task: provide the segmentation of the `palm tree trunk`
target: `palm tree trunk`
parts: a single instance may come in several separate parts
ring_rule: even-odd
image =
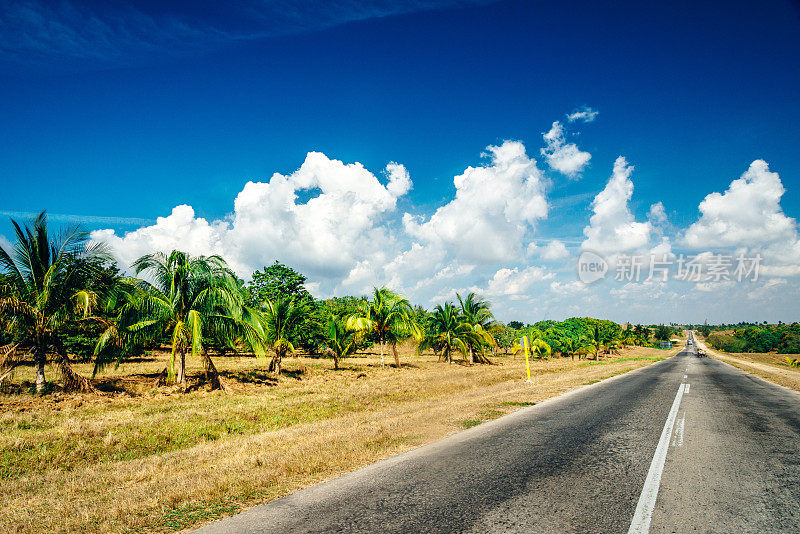
[[[379,344],[380,348],[381,366],[382,367],[384,367],[384,343],[382,340]]]
[[[473,363],[487,364],[492,365],[492,364],[491,360],[486,357],[482,352],[474,352],[473,355]]]
[[[185,369],[186,355],[184,350],[179,351],[178,369],[176,375],[176,382],[180,384],[185,386],[186,382],[186,374]]]
[[[278,376],[280,375],[281,367],[281,363],[283,354],[281,350],[276,350],[275,354],[271,360],[268,368],[268,372],[274,372]]]
[[[469,359],[468,361],[469,365],[473,365],[474,363],[474,351],[472,347],[470,345],[468,353],[469,355]]]
[[[217,389],[225,391],[226,389],[220,379],[218,371],[205,349],[201,353],[201,358],[203,362],[204,368],[205,379],[207,383],[210,383],[212,391]]]
[[[37,393],[41,393],[44,391],[46,384],[45,372],[46,356],[45,351],[41,348],[37,348],[35,353],[36,375],[35,384]]]
[[[400,370],[400,363],[399,356],[398,352],[396,348],[396,343],[392,343],[392,347],[395,363],[396,368]]]
[[[59,362],[60,371],[62,376],[63,388],[65,392],[74,392],[93,393],[97,391],[91,384],[88,379],[80,375],[73,370],[67,358],[62,357]]]
[[[334,370],[338,370],[339,368],[339,359],[335,352],[333,354],[334,366]]]
[[[72,369],[66,349],[59,339],[54,343],[59,357],[59,367],[62,377],[63,388],[65,392],[72,392],[93,393],[97,391],[88,379],[80,375]]]

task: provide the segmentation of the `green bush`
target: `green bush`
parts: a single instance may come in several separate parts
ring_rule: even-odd
[[[737,338],[730,334],[711,334],[707,339],[708,344],[712,346],[713,349],[729,352],[747,352],[747,345],[745,341]]]

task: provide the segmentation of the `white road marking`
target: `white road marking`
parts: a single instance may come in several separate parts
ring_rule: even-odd
[[[683,378],[686,379],[687,379],[688,375],[685,374]]]
[[[681,414],[680,418],[676,422],[674,432],[674,436],[672,441],[672,445],[675,446],[682,447],[683,443],[684,434],[685,418],[685,409]]]
[[[678,390],[666,421],[643,487],[628,534],[648,534],[650,524],[658,493],[660,482],[673,428],[685,388],[683,382]]]
[[[690,385],[691,384],[687,383],[685,385],[685,394],[688,394],[690,390]]]

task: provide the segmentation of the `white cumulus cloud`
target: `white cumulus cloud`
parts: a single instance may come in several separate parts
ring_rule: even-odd
[[[733,181],[724,193],[715,192],[706,196],[699,206],[701,216],[687,231],[684,239],[685,245],[695,248],[722,246],[752,246],[777,241],[796,239],[797,235],[795,220],[786,216],[781,209],[780,200],[785,191],[778,174],[770,171],[767,163],[762,160],[755,160],[740,178]]]
[[[792,276],[800,274],[800,240],[796,220],[784,214],[780,202],[785,190],[778,174],[769,170],[767,162],[755,159],[741,177],[732,181],[725,193],[714,192],[706,196],[699,206],[700,218],[687,229],[682,243],[690,248],[708,250],[717,247],[737,247],[737,255],[745,254],[751,257],[759,253],[763,259],[761,274],[777,276]]]
[[[629,165],[624,157],[620,156],[615,161],[612,175],[605,188],[595,198],[592,204],[593,214],[590,219],[589,225],[584,228],[585,239],[582,245],[584,249],[592,250],[602,253],[610,254],[642,248],[649,244],[652,226],[649,222],[637,222],[628,205],[633,193],[634,186],[630,177],[634,167]]]
[[[343,279],[362,262],[369,258],[378,262],[392,245],[392,239],[381,220],[396,209],[396,200],[410,189],[411,181],[404,167],[394,163],[388,165],[385,173],[388,181],[386,185],[359,163],[346,164],[317,152],[310,152],[299,169],[290,175],[275,173],[267,182],[248,182],[234,200],[234,211],[229,217],[211,222],[196,217],[191,206],[176,206],[170,216],[159,218],[155,224],[118,236],[111,230],[95,231],[92,237],[109,243],[125,268],[138,256],[156,250],[180,249],[195,254],[222,254],[238,273],[246,276],[255,269],[278,259],[314,276]],[[314,195],[305,202],[298,202],[298,194],[302,190]]]
[[[200,217],[190,205],[178,205],[167,215],[132,232],[94,231],[91,237],[109,243],[124,269],[142,254],[179,249],[194,254],[221,254],[241,277],[278,259],[310,277],[308,287],[316,297],[368,293],[372,286],[386,284],[408,296],[415,303],[430,305],[454,298],[456,292],[478,291],[491,299],[498,318],[531,320],[580,313],[627,320],[634,309],[643,321],[667,321],[676,313],[695,313],[700,298],[720,319],[741,320],[729,307],[735,299],[782,306],[775,314],[794,310],[798,289],[795,276],[800,274],[800,241],[795,220],[784,214],[779,202],[785,190],[777,174],[759,159],[724,192],[709,194],[699,206],[700,218],[682,233],[671,224],[662,201],[651,204],[645,221],[637,221],[630,206],[634,188],[631,165],[621,156],[615,161],[610,179],[592,201],[590,220],[583,229],[582,248],[604,255],[610,266],[605,282],[589,285],[581,284],[568,260],[571,251],[564,243],[578,243],[556,220],[560,239],[541,234],[540,223],[549,215],[548,179],[520,141],[507,141],[486,148],[483,165],[470,166],[453,178],[454,194],[429,215],[398,211],[397,204],[413,187],[409,172],[400,163],[389,163],[383,171],[373,173],[359,163],[345,163],[311,151],[297,171],[246,183],[234,200],[231,213],[216,220]],[[678,266],[691,257],[708,273],[720,251],[732,257],[762,255],[761,277],[753,283],[697,276],[678,277]],[[622,259],[640,258],[641,277],[618,278]],[[559,124],[546,135],[554,145],[564,146],[563,130]],[[665,280],[660,272],[648,277],[651,266],[672,265]],[[650,304],[655,297],[667,307],[655,309]],[[560,209],[568,218],[575,219],[574,211]],[[1,245],[10,245],[0,236]]]
[[[532,229],[536,221],[547,216],[548,206],[544,191],[545,185],[543,176],[534,159],[528,157],[523,144],[515,141],[505,141],[501,146],[487,146],[488,166],[470,167],[454,178],[455,198],[437,210],[428,220],[406,213],[403,217],[404,228],[410,237],[430,249],[442,249],[467,263],[486,264],[505,260],[523,251],[523,241],[527,232]]]
[[[591,158],[591,154],[580,150],[575,143],[566,143],[564,128],[561,123],[557,121],[552,124],[551,130],[543,134],[543,138],[547,146],[541,149],[541,153],[545,158],[550,168],[571,178],[578,178],[588,164]]]
[[[115,256],[123,268],[129,268],[137,258],[155,251],[168,252],[175,249],[184,251],[194,255],[225,254],[224,237],[227,230],[227,224],[223,222],[209,223],[206,219],[195,217],[194,209],[187,205],[175,206],[168,217],[159,217],[154,225],[146,226],[118,237],[113,230],[105,229],[92,232],[91,239],[98,241],[104,241],[109,244]]]
[[[531,288],[536,283],[553,278],[555,274],[546,272],[543,268],[535,266],[530,266],[523,269],[516,268],[511,269],[505,268],[498,270],[488,284],[485,294],[491,296],[509,296],[526,295]]]

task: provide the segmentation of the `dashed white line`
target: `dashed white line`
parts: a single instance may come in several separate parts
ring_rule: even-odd
[[[633,534],[648,534],[650,524],[658,493],[662,473],[673,429],[683,394],[685,390],[685,384],[681,383],[666,421],[643,487],[628,533]]]

